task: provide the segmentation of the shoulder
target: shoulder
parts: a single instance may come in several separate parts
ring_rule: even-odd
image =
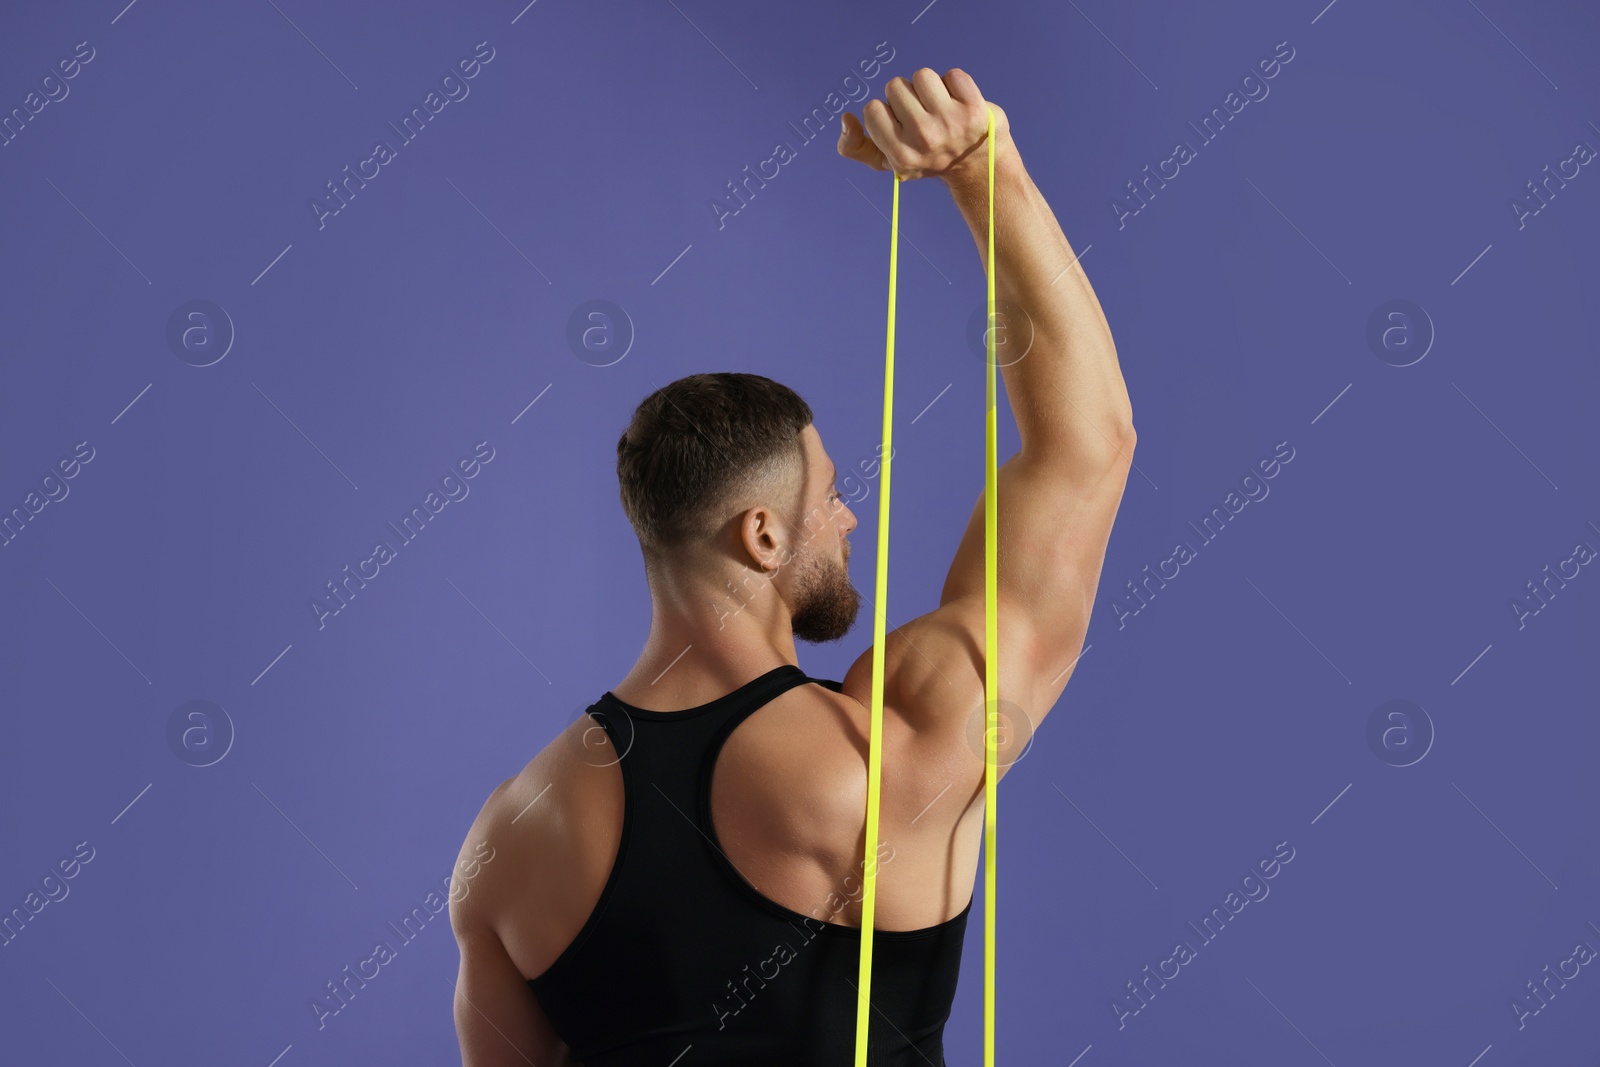
[[[601,729],[587,730],[594,722],[586,714],[565,727],[515,775],[499,783],[484,800],[462,842],[452,880],[452,915],[500,927],[512,908],[540,896],[561,866],[553,861],[573,839],[573,822],[567,815],[574,811],[591,811],[605,805],[604,766],[614,755]],[[605,747],[586,757],[585,752],[597,744]]]
[[[452,883],[452,922],[460,937],[492,930],[524,975],[540,974],[578,930],[598,896],[620,844],[623,801],[622,776],[616,752],[604,731],[587,714],[576,717],[514,776],[500,783],[487,797],[463,841]]]
[[[960,596],[889,631],[884,644],[884,695],[886,754],[898,730],[916,760],[938,755],[962,763],[970,756],[981,775],[984,760],[986,607],[983,596]],[[1020,612],[1002,602],[997,611],[997,631],[1001,653],[999,682],[1001,713],[1036,724],[1042,718],[1037,649],[1034,632]],[[870,646],[852,665],[844,678],[842,691],[870,710],[874,650]],[[1020,731],[1012,731],[1012,743],[1026,745]],[[1004,765],[1007,740],[1002,739],[1000,761]]]
[[[513,778],[502,782],[493,789],[483,803],[463,838],[452,873],[449,901],[452,924],[459,936],[495,925],[492,904],[497,873],[515,859],[507,854],[504,816],[505,796],[517,780]]]
[[[569,1051],[526,982],[545,962],[518,932],[516,914],[505,907],[505,892],[525,871],[519,843],[507,831],[517,819],[513,806],[525,784],[522,774],[501,782],[486,798],[465,838],[451,880],[450,915],[460,957],[452,1012],[464,1064],[510,1063],[506,1048],[538,1057],[540,1063],[571,1064]]]
[[[967,598],[950,601],[887,632],[883,650],[884,672],[883,703],[912,729],[921,732],[951,714],[950,708],[982,700],[984,617],[982,604]],[[870,646],[853,662],[842,682],[842,692],[870,709],[874,671],[874,646]]]

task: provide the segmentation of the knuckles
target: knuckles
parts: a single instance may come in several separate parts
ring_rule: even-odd
[[[975,139],[983,137],[988,125],[990,108],[994,108],[997,131],[1004,130],[1007,124],[1004,114],[977,95],[971,77],[960,67],[951,67],[942,76],[925,65],[913,71],[910,78],[897,75],[884,82],[884,97],[870,99],[863,104],[861,114],[864,119],[871,113],[875,125],[886,125],[893,133],[893,159],[886,158],[897,172],[919,172],[943,168]],[[922,101],[924,94],[940,99],[932,82],[937,81],[946,90],[967,91],[978,98],[971,100],[952,99],[953,106],[933,108]],[[905,99],[924,105],[911,119],[902,121],[889,101]],[[922,93],[916,89],[917,82],[926,86]]]

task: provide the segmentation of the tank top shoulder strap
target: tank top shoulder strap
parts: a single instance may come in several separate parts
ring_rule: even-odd
[[[707,778],[725,741],[744,720],[783,693],[802,684],[815,683],[838,692],[840,683],[809,677],[799,667],[784,665],[755,680],[747,686],[748,692],[738,699],[730,699],[740,694],[730,694],[729,705],[718,718],[720,720],[708,736],[702,762],[702,779]]]
[[[589,716],[602,726],[609,737],[625,778],[658,783],[658,787],[673,783],[678,789],[667,788],[670,796],[692,800],[693,785],[708,747],[717,745],[736,724],[780,694],[812,680],[795,664],[782,664],[755,677],[727,694],[693,708],[671,711],[646,710],[624,702],[609,691],[587,709]]]

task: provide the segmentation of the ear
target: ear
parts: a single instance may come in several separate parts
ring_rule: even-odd
[[[784,533],[775,514],[766,506],[758,506],[748,509],[741,517],[739,527],[740,539],[745,552],[753,564],[764,571],[776,571],[780,568]]]

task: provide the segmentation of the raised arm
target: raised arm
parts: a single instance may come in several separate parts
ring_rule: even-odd
[[[997,299],[1008,338],[997,352],[1009,404],[1019,429],[1022,447],[998,471],[998,602],[1002,700],[1021,706],[1035,726],[1059,697],[1084,641],[1106,547],[1131,462],[1135,438],[1130,405],[1107,322],[1082,267],[1048,205],[1023,166],[1002,108],[983,99],[971,77],[957,68],[940,77],[927,68],[885,84],[886,102],[872,99],[863,109],[864,124],[845,116],[839,151],[879,170],[892,165],[903,179],[935,175],[945,181],[979,248],[980,266],[987,267],[988,221],[987,125],[989,108],[995,113],[994,213]],[[984,509],[981,489],[943,588],[940,609],[897,630],[915,649],[911,655],[886,647],[886,689],[896,690],[900,712],[917,729],[937,733],[966,729],[965,717],[982,703],[984,583]],[[935,665],[951,660],[961,668],[961,680]],[[1032,345],[1021,355],[1027,329],[1031,321]]]
[[[1076,657],[1088,619],[1104,553],[1130,463],[1135,440],[1130,403],[1108,324],[1087,277],[1051,209],[1023,165],[1002,112],[996,107],[994,211],[997,303],[1015,310],[1000,319],[1008,340],[996,349],[1007,400],[1019,429],[1022,448],[999,475],[1000,551],[1012,565],[999,573],[1000,599],[1025,619],[1037,637],[1056,647],[1062,667]],[[988,267],[987,147],[982,145],[941,176],[973,234],[982,264]],[[947,580],[940,602],[983,595],[983,509],[981,494]],[[1022,354],[1031,321],[1031,346]]]
[[[1009,404],[1018,425],[1024,452],[1080,470],[1096,480],[1108,465],[1131,456],[1132,413],[1110,329],[1089,280],[1049,206],[1022,163],[1003,112],[993,104],[996,115],[994,199],[997,303],[1022,310],[1000,323],[1014,335],[997,353]],[[941,176],[977,242],[981,266],[987,270],[988,212],[987,149],[980,145]],[[1033,339],[1025,357],[1016,351],[1028,331],[1024,316],[1031,320]]]

